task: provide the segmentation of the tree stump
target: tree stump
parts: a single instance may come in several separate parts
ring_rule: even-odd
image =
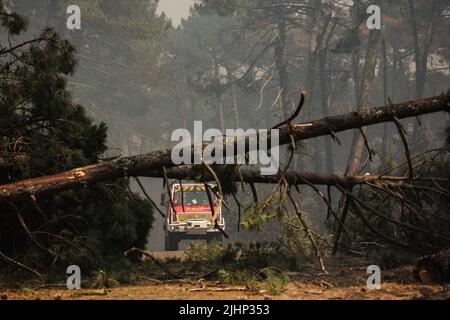
[[[450,283],[450,245],[447,248],[434,255],[422,257],[421,259],[416,262],[415,267],[413,271],[415,279],[423,283],[428,284],[446,284]]]

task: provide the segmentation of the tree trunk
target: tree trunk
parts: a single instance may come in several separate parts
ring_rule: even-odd
[[[180,117],[182,128],[187,128],[187,122],[186,117],[183,106],[182,101],[183,100],[181,94],[179,85],[177,79],[174,79],[173,77],[172,81],[174,84],[175,88],[177,105],[178,109],[180,112]]]
[[[383,85],[382,83],[383,91],[383,103],[388,103],[388,63],[386,43],[385,39],[383,37],[382,42],[382,47],[383,69],[383,79],[382,77]],[[381,158],[385,161],[388,153],[388,147],[389,127],[389,123],[385,123],[383,129],[382,148]]]
[[[232,84],[231,87],[233,103],[234,124],[236,130],[237,129],[240,128],[239,108],[236,91],[236,88],[234,84]]]
[[[360,94],[359,70],[360,68],[360,58],[361,50],[359,46],[353,50],[352,55],[352,75],[354,83],[355,102],[358,106]],[[353,28],[358,28],[360,23],[361,7],[361,3],[358,1],[354,1],[352,9],[352,20]]]
[[[437,4],[437,0],[432,0],[431,10],[427,24],[425,27],[425,35],[423,41],[423,50],[421,50],[420,45],[421,41],[419,35],[419,31],[416,18],[414,0],[408,0],[409,6],[411,26],[413,32],[414,52],[416,72],[416,99],[420,99],[423,97],[425,88],[427,71],[428,59],[429,48],[433,38],[435,15],[436,8]]]
[[[321,100],[322,112],[324,117],[329,117],[329,101],[330,103],[329,87],[326,80],[325,69],[327,53],[327,49],[323,48],[322,52],[319,59],[319,67],[321,95]],[[330,173],[334,172],[333,158],[332,147],[332,143],[331,138],[327,136],[328,137],[324,137],[325,155],[326,171]]]
[[[189,102],[191,118],[192,121],[190,122],[192,123],[197,120],[197,114],[196,107],[197,109],[196,101],[192,92],[192,89],[189,84],[188,78],[186,76],[185,80],[188,85],[187,86],[186,90]]]
[[[369,37],[366,55],[362,77],[361,86],[356,90],[359,95],[357,102],[357,109],[360,110],[370,107],[370,100],[372,93],[372,89],[375,76],[375,71],[377,63],[377,58],[378,48],[381,36],[381,30],[374,29],[369,32]],[[364,136],[367,132],[367,128],[362,128],[360,132],[354,132],[350,155],[345,175],[357,175],[360,169],[360,165],[365,143]],[[341,222],[338,228],[333,249],[333,254],[337,253],[341,235],[346,221],[349,207],[348,198],[343,196],[344,202],[344,210],[342,211]],[[356,1],[355,6],[356,13],[359,13],[359,7],[356,7]],[[381,0],[376,2],[376,4],[380,5]],[[355,78],[355,90],[356,86],[357,81]],[[359,61],[356,62],[359,66]]]
[[[428,21],[425,27],[425,34],[424,39],[420,40],[419,33],[419,29],[416,18],[416,10],[413,0],[408,0],[411,25],[413,34],[415,65],[416,70],[415,73],[415,87],[416,99],[421,99],[424,95],[427,72],[429,48],[433,38],[433,29],[435,18],[435,13],[437,4],[437,0],[432,0],[431,10]],[[412,142],[413,147],[419,145],[418,123],[414,122],[413,144]],[[420,45],[421,40],[424,43],[422,51]]]
[[[362,110],[370,107],[370,100],[372,93],[373,84],[375,76],[375,70],[377,63],[378,46],[380,41],[381,34],[381,30],[371,30],[370,32],[366,57],[364,67],[360,91],[360,96],[358,100],[358,110]],[[355,175],[359,170],[364,147],[364,139],[361,133],[355,132],[353,139],[352,148],[346,172],[350,175]],[[362,130],[366,133],[366,129]]]
[[[151,152],[147,154],[121,158],[111,161],[102,162],[98,164],[80,168],[53,175],[36,178],[0,186],[0,202],[17,201],[40,195],[51,194],[75,188],[84,187],[88,184],[134,176],[144,175],[151,171],[160,170],[164,167],[169,168],[176,166],[171,159],[171,150]],[[297,141],[305,140],[330,134],[332,130],[336,133],[348,130],[390,121],[395,117],[399,119],[419,116],[425,114],[443,111],[450,112],[450,92],[443,95],[427,99],[409,102],[377,108],[359,111],[300,124],[296,124],[281,127],[279,132],[280,144],[289,144],[292,136]],[[226,150],[226,145],[220,145],[222,150]],[[233,140],[226,143],[234,144]],[[215,151],[220,152],[218,146]]]
[[[289,109],[288,75],[286,67],[285,56],[286,32],[286,23],[284,13],[281,9],[279,14],[278,29],[278,38],[276,41],[277,43],[274,50],[274,57],[277,70],[279,78],[279,89],[281,93],[281,114],[283,118],[287,118],[289,115]]]
[[[334,32],[336,26],[336,22],[333,24],[326,40],[325,37],[328,31],[328,27],[332,19],[331,15],[326,17],[325,26],[319,38],[318,45],[319,67],[320,85],[320,89],[321,95],[320,99],[322,110],[323,117],[329,117],[330,90],[330,83],[325,71],[327,63],[329,42]],[[326,136],[324,139],[325,153],[326,171],[330,173],[334,172],[334,167],[332,147],[332,142],[330,137]]]
[[[320,33],[320,14],[322,5],[320,0],[315,0],[313,14],[311,22],[308,28],[312,31],[309,34],[309,43],[308,58],[308,62],[306,70],[306,90],[308,90],[310,94],[310,98],[305,104],[305,111],[307,118],[313,117],[313,107],[315,94],[315,90],[316,68],[318,56],[318,40]]]
[[[220,94],[217,99],[218,99],[219,118],[220,123],[220,127],[223,133],[226,129],[225,126],[224,109],[223,106],[222,97]]]
[[[328,41],[325,39],[333,16],[329,15],[325,16],[323,26],[321,30],[319,30],[320,24],[320,12],[321,4],[319,0],[316,4],[316,9],[319,13],[314,16],[313,25],[312,23],[314,35],[311,42],[314,50],[310,55],[310,64],[312,65],[307,67],[312,69],[308,70],[311,84],[311,90],[314,90],[315,83],[316,69],[317,61],[319,64],[320,94],[319,101],[321,108],[317,105],[317,108],[313,107],[311,109],[310,116],[314,114],[313,110],[322,110],[322,117],[328,117],[328,99],[329,97],[325,74],[325,68],[328,50],[327,47]],[[326,170],[329,172],[334,172],[332,161],[332,151],[330,137],[323,137],[324,147],[319,144],[310,145],[311,149],[312,158],[317,159],[321,158],[322,151],[324,148],[324,155],[326,166]],[[313,164],[315,171],[323,171],[323,161],[314,161]],[[315,101],[314,96],[310,98],[311,104],[315,106]],[[331,35],[334,29],[334,25],[330,33]]]

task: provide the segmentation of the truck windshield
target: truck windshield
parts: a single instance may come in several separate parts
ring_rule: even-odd
[[[202,191],[198,190],[193,190],[195,191],[183,191],[183,196],[181,191],[176,191],[174,201],[176,205],[184,205],[188,206],[193,205],[210,205],[208,198],[207,192],[203,190]],[[214,196],[212,193],[212,200],[214,204]],[[183,199],[183,204],[182,201],[182,197]]]

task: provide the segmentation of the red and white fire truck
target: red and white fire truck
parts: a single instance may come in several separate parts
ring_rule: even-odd
[[[165,225],[165,245],[166,251],[177,251],[181,240],[206,240],[208,243],[214,241],[223,241],[223,236],[221,230],[225,230],[225,222],[222,215],[222,209],[217,196],[216,185],[212,184],[208,184],[208,192],[204,183],[178,183],[170,184],[170,200],[165,192],[161,194],[161,204],[165,209],[166,218]]]

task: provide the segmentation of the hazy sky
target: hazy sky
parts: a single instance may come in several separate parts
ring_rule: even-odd
[[[159,5],[158,12],[165,12],[168,17],[172,20],[174,26],[178,26],[182,18],[186,18],[189,14],[189,9],[193,4],[195,0],[159,0]]]

